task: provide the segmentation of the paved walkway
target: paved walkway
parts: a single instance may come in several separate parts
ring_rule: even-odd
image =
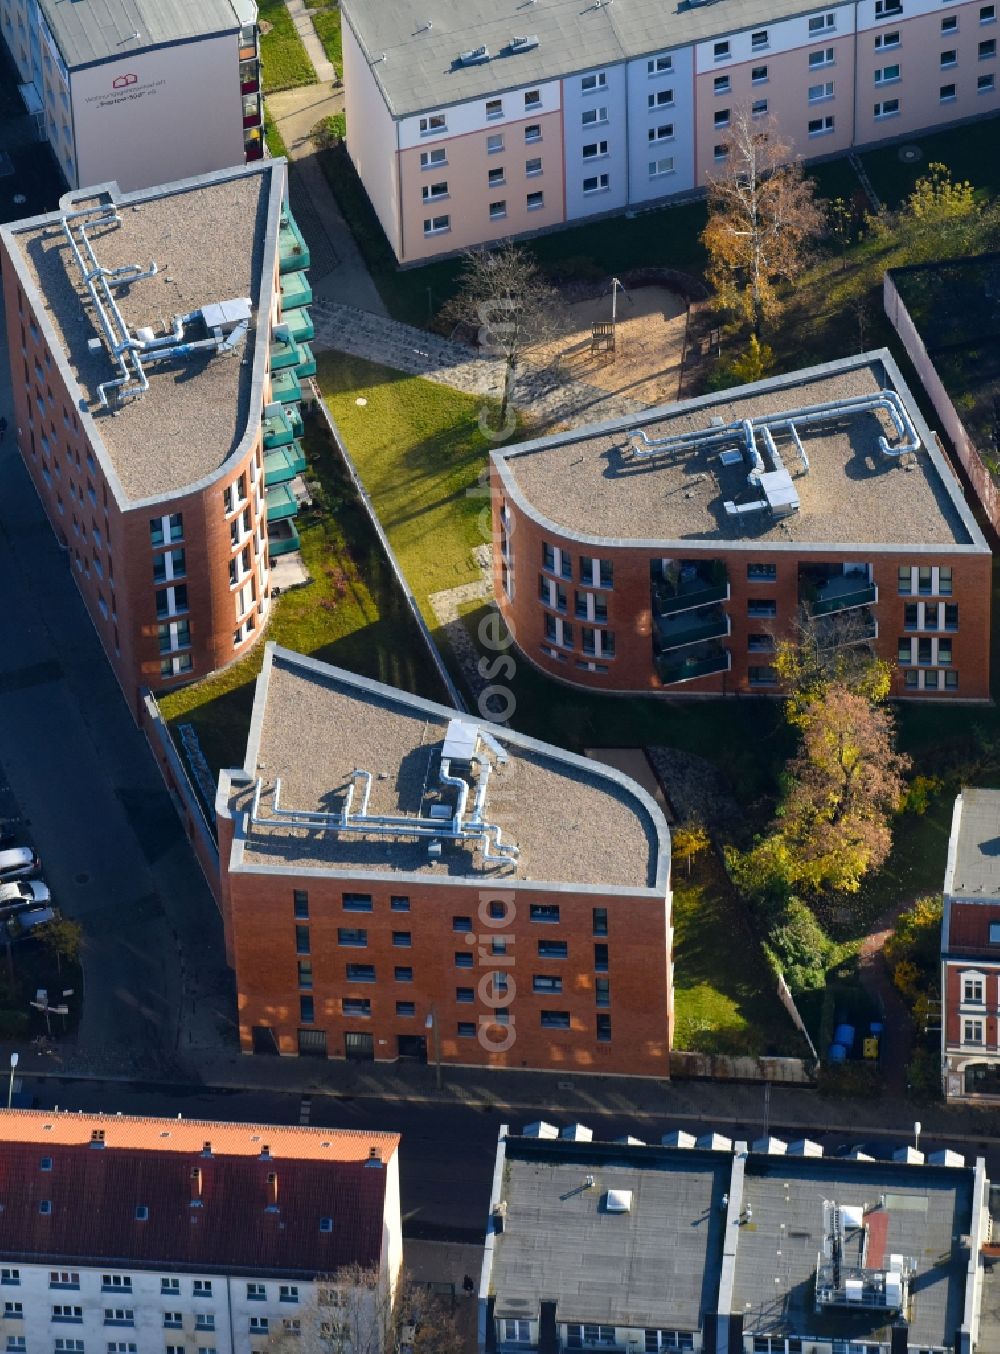
[[[338,77],[333,65],[328,59],[315,29],[310,13],[303,0],[286,0],[286,6],[295,28],[301,39],[314,69],[318,82],[330,84]]]
[[[884,1020],[880,1064],[887,1091],[892,1095],[905,1096],[907,1089],[907,1065],[911,1059],[914,1039],[914,1025],[908,1006],[893,983],[885,960],[884,946],[894,932],[900,913],[913,904],[911,899],[903,899],[877,923],[877,929],[866,937],[860,949],[858,972],[861,984],[881,1008]]]
[[[429,332],[334,301],[323,301],[313,306],[312,316],[316,331],[313,347],[317,350],[334,350],[378,362],[399,371],[437,381],[468,394],[501,397],[504,370],[501,358],[480,356],[477,351]],[[569,378],[556,368],[540,369],[524,366],[517,376],[513,394],[514,404],[532,420],[544,425],[574,425],[599,422],[644,410],[646,405]]]

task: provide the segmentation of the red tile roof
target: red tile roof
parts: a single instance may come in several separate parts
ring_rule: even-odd
[[[0,1253],[4,1258],[75,1261],[208,1271],[302,1275],[328,1274],[347,1264],[378,1265],[382,1244],[386,1169],[366,1165],[373,1147],[387,1164],[400,1144],[396,1134],[29,1111],[0,1112]],[[332,1231],[320,1231],[320,1218],[332,1218]],[[93,1135],[102,1133],[104,1147],[92,1145]],[[51,1159],[51,1169],[42,1169],[43,1158]]]

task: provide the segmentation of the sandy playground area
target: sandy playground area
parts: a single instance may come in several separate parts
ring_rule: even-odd
[[[592,327],[596,323],[611,321],[611,294],[567,304],[558,316],[556,336],[530,348],[525,356],[536,366],[557,366],[573,378],[654,406],[677,398],[686,324],[686,304],[684,298],[662,286],[643,286],[618,295],[615,353],[591,350]]]

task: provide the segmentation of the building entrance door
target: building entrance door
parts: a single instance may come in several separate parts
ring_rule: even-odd
[[[374,1061],[374,1046],[372,1032],[345,1032],[345,1055],[348,1060],[369,1061]]]

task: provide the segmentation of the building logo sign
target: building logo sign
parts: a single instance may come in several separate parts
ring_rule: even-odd
[[[111,108],[119,105],[130,104],[152,97],[159,93],[167,82],[164,78],[143,80],[140,84],[140,77],[133,72],[125,72],[112,79],[110,88],[87,96],[84,101],[85,105],[99,109]]]
[[[127,73],[115,78],[112,83],[112,89],[117,90],[124,89],[138,83],[138,76],[133,73]]]

